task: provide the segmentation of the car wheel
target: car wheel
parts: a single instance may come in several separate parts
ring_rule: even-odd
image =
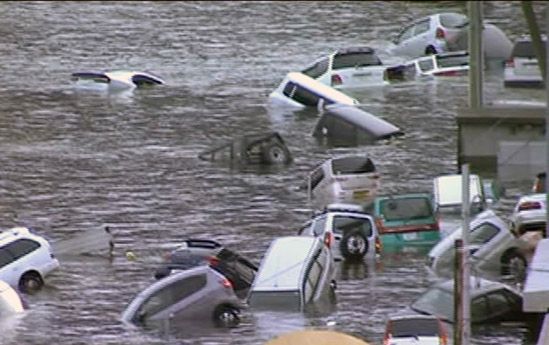
[[[290,155],[286,148],[281,145],[277,143],[272,143],[262,149],[263,161],[268,164],[279,164],[288,163],[290,160]]]
[[[214,321],[218,326],[229,327],[237,325],[240,321],[240,310],[235,307],[226,305],[222,305],[217,308],[214,312]]]
[[[40,275],[36,272],[26,272],[21,278],[19,282],[19,290],[26,293],[32,293],[40,290],[43,286],[44,285],[43,280]]]
[[[341,240],[340,245],[340,250],[345,259],[352,260],[359,260],[363,258],[366,254],[368,250],[368,242],[366,237],[361,232],[355,231],[351,231],[353,232],[346,233]]]
[[[437,54],[436,48],[430,45],[431,46],[426,47],[425,51],[425,55],[432,55]]]
[[[514,252],[506,253],[502,259],[501,274],[505,276],[512,276],[519,281],[521,281],[525,278],[526,274],[527,262],[525,258],[521,254]]]

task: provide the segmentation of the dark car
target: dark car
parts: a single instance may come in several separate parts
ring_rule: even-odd
[[[236,294],[241,298],[245,297],[253,282],[257,269],[256,265],[241,255],[231,250],[226,248],[216,241],[201,239],[190,239],[183,242],[183,244],[171,252],[166,259],[166,263],[162,264],[156,271],[154,275],[156,279],[161,279],[171,274],[172,270],[186,270],[197,266],[206,264],[226,277],[232,284]]]

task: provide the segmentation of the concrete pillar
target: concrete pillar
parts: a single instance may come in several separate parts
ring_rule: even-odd
[[[483,108],[483,85],[484,63],[483,45],[482,40],[483,22],[483,13],[482,9],[483,5],[483,1],[468,1],[468,8],[470,24],[468,34],[470,60],[469,63],[469,107],[474,109]]]

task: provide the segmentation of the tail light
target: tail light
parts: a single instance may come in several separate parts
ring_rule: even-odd
[[[541,203],[536,201],[531,202],[530,200],[519,205],[518,210],[519,211],[532,210],[541,209]]]
[[[439,344],[442,345],[447,345],[448,343],[448,337],[445,335],[443,335],[439,337]]]
[[[443,29],[439,27],[438,29],[437,27],[436,34],[436,38],[439,39],[444,39],[445,37],[445,33]]]
[[[221,285],[226,288],[231,288],[231,289],[233,288],[233,284],[232,283],[229,279],[225,278],[226,279],[220,280]]]
[[[382,243],[379,237],[380,236],[376,236],[375,241],[375,250],[376,254],[381,254],[382,248]]]
[[[324,235],[324,244],[329,248],[331,248],[331,243],[332,245],[334,237],[333,233],[329,232],[326,232]]]
[[[332,86],[335,86],[340,85],[344,82],[342,82],[342,78],[337,74],[333,74],[331,77],[331,82]]]
[[[213,266],[217,266],[218,265],[220,260],[216,257],[214,256],[210,256],[210,258],[209,256],[207,260],[209,264],[209,265]]]
[[[505,66],[509,68],[513,68],[515,67],[514,63],[514,59],[510,59],[505,62]]]

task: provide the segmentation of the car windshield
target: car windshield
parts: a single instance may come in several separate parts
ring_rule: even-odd
[[[341,234],[348,233],[354,230],[356,230],[362,233],[367,234],[367,236],[371,236],[372,231],[370,223],[368,219],[364,218],[359,218],[348,216],[335,216],[333,222],[333,229],[334,233]]]
[[[437,336],[439,332],[438,320],[434,319],[427,318],[423,319],[419,318],[413,318],[415,319],[410,319],[392,320],[390,330],[393,337],[402,337],[425,336]]]
[[[534,47],[532,43],[532,41],[528,40],[526,41],[520,41],[516,43],[513,49],[512,54],[513,57],[528,58],[537,58]],[[543,50],[547,48],[545,48],[545,41],[542,41],[544,46]]]
[[[467,17],[461,14],[453,13],[446,13],[440,15],[440,21],[442,25],[443,26],[447,28],[459,28],[463,27],[468,24],[468,20]]]
[[[450,292],[437,287],[436,287],[429,290],[411,305],[411,308],[416,311],[424,314],[435,315],[442,319],[453,322],[453,305],[454,301],[453,294]]]
[[[369,173],[377,171],[372,161],[368,158],[360,157],[343,157],[345,158],[333,159],[331,164],[334,175],[345,174],[354,174]]]
[[[383,215],[384,219],[388,221],[392,221],[412,219],[419,219],[433,216],[433,211],[430,203],[427,198],[405,198],[401,199],[386,199],[381,202],[381,215]]]
[[[455,67],[460,66],[467,66],[469,63],[469,56],[465,54],[464,55],[450,56],[437,56],[437,61],[439,68]]]
[[[315,62],[313,64],[307,67],[300,72],[310,77],[315,79],[327,72],[329,64],[329,58],[325,58]]]
[[[367,53],[363,52],[358,52],[356,53],[351,53],[341,54],[335,55],[333,62],[333,69],[335,70],[345,68],[350,68],[366,66],[378,65],[382,64],[380,60],[377,55],[371,52]]]
[[[433,59],[429,58],[430,59],[425,59],[423,60],[418,62],[418,65],[421,71],[424,72],[430,71],[434,69],[434,64]]]

